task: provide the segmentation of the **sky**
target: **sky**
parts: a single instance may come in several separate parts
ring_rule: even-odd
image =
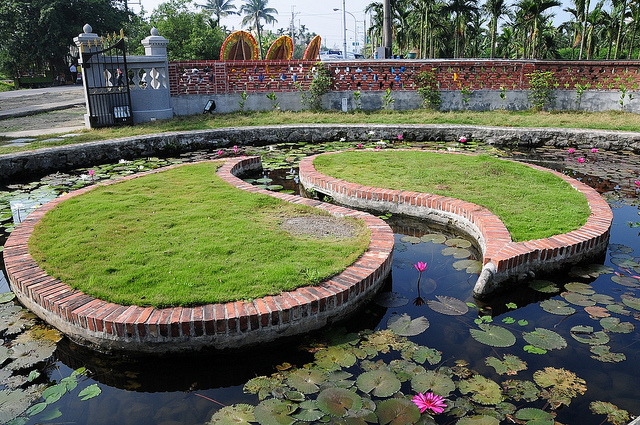
[[[344,2],[346,12],[346,27],[347,49],[350,53],[356,40],[354,34],[358,34],[357,41],[361,47],[364,43],[365,26],[370,26],[370,17],[364,13],[364,9],[373,0],[323,0],[317,1],[269,0],[268,7],[274,8],[279,12],[276,16],[277,24],[264,26],[267,30],[275,30],[281,28],[289,28],[293,11],[296,28],[301,24],[306,26],[309,31],[319,34],[322,38],[324,47],[342,50],[343,42],[343,16],[342,11]],[[138,13],[141,4],[148,16],[158,5],[167,0],[128,0],[131,9]],[[235,30],[244,29],[240,23],[242,18],[238,15],[221,18],[221,24]],[[557,25],[569,19],[568,15],[560,9],[564,7],[554,9],[556,16],[553,22]],[[237,10],[243,5],[243,0],[234,0]],[[204,4],[207,0],[194,0],[194,3]],[[563,5],[569,5],[571,0],[562,0]],[[341,9],[336,12],[332,9]]]
[[[344,1],[346,11],[353,15],[346,14],[346,22],[348,51],[353,51],[352,43],[356,42],[355,38],[355,32],[359,33],[358,44],[363,45],[364,27],[364,20],[369,26],[369,17],[364,15],[364,9],[372,0],[325,0],[315,1],[269,0],[268,7],[274,8],[279,12],[275,16],[278,22],[273,25],[266,25],[265,29],[274,30],[281,28],[289,28],[293,12],[295,17],[294,21],[297,29],[301,23],[310,31],[319,34],[322,38],[323,43],[326,47],[342,49],[343,43],[343,32],[342,28],[343,18],[342,10]],[[141,3],[148,15],[154,9],[165,0],[128,0],[129,8],[138,13],[141,7],[135,3]],[[242,18],[238,15],[221,18],[221,24],[235,30],[244,29],[240,24]],[[239,9],[244,2],[241,0],[236,0],[232,3]],[[194,0],[194,3],[204,4],[207,0]],[[341,9],[336,12],[332,9]]]

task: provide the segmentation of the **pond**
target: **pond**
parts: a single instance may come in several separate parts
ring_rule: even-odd
[[[378,415],[393,411],[401,424],[410,421],[398,407],[400,396],[432,391],[445,397],[446,410],[432,417],[423,413],[420,423],[513,423],[510,417],[523,423],[537,417],[543,423],[602,423],[627,423],[631,419],[623,413],[640,414],[640,396],[636,384],[640,379],[640,337],[637,327],[640,316],[640,249],[637,198],[640,158],[628,152],[573,152],[550,148],[531,150],[502,150],[476,143],[443,143],[421,144],[386,142],[382,148],[403,147],[477,151],[536,163],[571,175],[598,189],[608,200],[615,215],[608,252],[600,265],[586,265],[520,286],[515,291],[483,300],[473,299],[472,289],[477,277],[477,253],[464,238],[406,217],[382,216],[393,228],[396,241],[393,268],[381,294],[349,320],[323,332],[235,353],[202,352],[197,355],[161,357],[133,357],[99,354],[62,338],[50,351],[38,351],[25,329],[38,322],[11,307],[12,301],[0,303],[0,366],[0,423],[21,414],[6,406],[33,406],[11,423],[184,424],[224,423],[231,418],[258,418],[261,423],[291,423],[296,414],[301,423],[368,423],[376,402]],[[16,182],[0,189],[0,245],[29,210],[62,193],[98,180],[171,164],[219,157],[219,152],[196,152],[176,158],[144,158],[65,173],[58,173],[30,182]],[[266,172],[252,178],[274,190],[298,191],[296,162],[303,156],[324,151],[358,147],[358,143],[339,142],[320,145],[302,143],[240,149],[237,154],[262,154]],[[332,409],[347,402],[336,388],[350,387],[357,396],[347,421]],[[0,277],[0,293],[9,290],[4,273]],[[297,369],[313,363],[320,374]],[[14,354],[8,347],[31,347]],[[428,266],[421,274],[415,265],[424,262]],[[362,142],[364,148],[382,145],[374,142]],[[234,155],[233,149],[224,149],[222,156]],[[338,401],[332,405],[323,400],[329,396]]]

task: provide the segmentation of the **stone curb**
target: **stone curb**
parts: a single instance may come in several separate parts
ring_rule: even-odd
[[[586,196],[591,212],[586,223],[577,230],[547,238],[520,242],[513,242],[503,222],[486,208],[461,200],[432,194],[368,187],[327,176],[317,171],[313,165],[316,155],[305,158],[301,161],[299,171],[300,181],[304,186],[333,197],[339,203],[353,207],[377,211],[408,215],[428,219],[445,226],[451,226],[469,235],[477,241],[483,255],[483,268],[474,288],[474,296],[483,297],[495,291],[504,290],[508,283],[532,276],[539,272],[551,272],[602,254],[607,249],[613,217],[610,207],[594,189],[574,179],[557,172],[535,165],[525,164],[533,168],[555,174]]]
[[[247,171],[262,168],[260,156],[229,159],[218,171],[218,175],[230,184],[247,191],[269,195],[286,201],[322,209],[335,216],[363,219],[371,232],[371,240],[368,250],[343,272],[320,284],[250,301],[241,301],[192,307],[157,308],[119,305],[91,297],[46,274],[36,263],[29,253],[28,242],[34,228],[46,213],[65,200],[92,190],[97,185],[77,190],[47,203],[29,215],[11,234],[5,245],[4,259],[10,287],[23,305],[77,342],[105,351],[122,351],[148,353],[160,353],[196,350],[207,346],[222,349],[243,347],[315,330],[348,316],[360,305],[369,300],[380,288],[391,269],[394,243],[393,232],[384,221],[366,213],[301,197],[258,189],[235,176]],[[160,169],[125,177],[99,185],[106,185],[161,171]]]
[[[509,128],[484,126],[419,124],[409,125],[367,124],[300,124],[296,125],[279,125],[259,127],[234,127],[214,129],[163,133],[92,142],[0,155],[0,182],[21,177],[38,175],[77,168],[94,166],[98,164],[149,156],[173,155],[200,149],[218,149],[230,146],[261,145],[303,141],[326,142],[344,139],[355,141],[380,140],[396,140],[401,133],[404,140],[420,141],[457,141],[462,136],[500,146],[527,146],[531,147],[547,145],[559,147],[571,146],[585,149],[598,148],[604,150],[629,150],[640,153],[640,132],[545,128]]]

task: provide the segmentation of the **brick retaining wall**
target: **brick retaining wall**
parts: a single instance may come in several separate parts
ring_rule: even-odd
[[[323,62],[332,75],[332,91],[357,91],[416,90],[413,76],[422,71],[434,71],[440,90],[459,90],[463,87],[473,90],[529,90],[527,74],[536,70],[554,72],[558,85],[557,90],[575,90],[577,84],[584,86],[589,85],[588,91],[618,91],[622,85],[629,91],[638,91],[640,87],[640,61],[541,61],[535,60],[442,59],[438,60],[367,60]],[[186,61],[169,63],[169,81],[172,96],[191,94],[206,94],[294,92],[298,83],[306,90],[313,74],[314,61],[291,60],[287,61]]]
[[[233,348],[251,345],[311,331],[348,316],[377,292],[391,269],[394,240],[392,231],[384,221],[366,213],[305,198],[258,189],[236,177],[246,171],[261,168],[261,160],[258,156],[230,159],[218,170],[218,175],[230,184],[247,191],[266,194],[290,202],[307,205],[327,211],[334,216],[359,218],[365,222],[371,233],[371,240],[368,250],[345,271],[318,285],[250,301],[241,301],[210,305],[158,309],[151,307],[125,306],[103,301],[87,295],[46,274],[36,263],[29,253],[28,242],[33,229],[46,213],[65,200],[87,192],[95,186],[77,190],[50,202],[30,214],[11,234],[4,246],[4,259],[10,287],[23,305],[77,342],[105,351],[118,350],[155,353],[196,350],[202,347]],[[161,171],[161,169],[117,179],[121,181]]]
[[[592,211],[584,226],[568,233],[547,238],[522,242],[513,242],[508,231],[500,219],[485,208],[469,202],[432,194],[368,187],[327,176],[317,171],[313,165],[316,155],[302,159],[300,166],[300,182],[306,187],[328,195],[341,204],[359,208],[426,218],[442,225],[454,227],[476,239],[483,255],[483,268],[474,288],[474,295],[480,297],[502,290],[511,282],[530,277],[540,272],[551,272],[602,254],[607,249],[613,217],[611,209],[604,199],[592,188],[563,174],[534,165],[526,164],[536,169],[553,173],[584,194]]]

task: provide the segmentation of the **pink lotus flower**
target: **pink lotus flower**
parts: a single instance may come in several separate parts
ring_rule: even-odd
[[[403,136],[404,135],[400,134],[397,136],[398,140],[403,140]]]
[[[444,398],[440,396],[433,393],[419,393],[413,397],[412,402],[420,409],[420,413],[424,412],[428,409],[437,414],[442,413],[447,406],[444,402]]]
[[[578,164],[579,163],[583,163],[585,162],[585,158],[581,157],[577,159]]]
[[[598,149],[596,148],[592,148],[591,151],[593,153],[597,153],[598,151]]]
[[[467,139],[463,136],[464,137],[460,137],[459,142],[464,144],[465,142],[466,144]]]
[[[233,146],[234,155],[235,154],[237,154],[238,150],[238,146],[237,145]]]
[[[427,263],[423,262],[419,262],[416,264],[414,264],[414,266],[420,273],[424,272],[427,268]]]
[[[569,148],[568,151],[569,154],[571,154],[575,153],[575,149],[573,148]]]

